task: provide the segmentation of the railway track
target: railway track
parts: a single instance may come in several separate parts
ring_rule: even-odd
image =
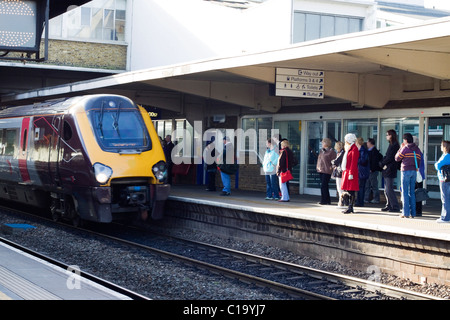
[[[347,276],[310,268],[290,263],[194,241],[161,235],[150,234],[142,230],[132,229],[121,226],[108,226],[102,230],[81,229],[85,232],[143,250],[203,269],[251,284],[285,293],[295,299],[336,300],[355,299],[359,300],[366,299],[378,300],[383,299],[440,300],[436,297],[385,285],[380,283]],[[15,212],[29,215],[29,213],[22,211]]]
[[[366,280],[302,266],[253,254],[221,247],[205,243],[163,235],[159,235],[162,239],[164,249],[157,248],[155,238],[143,239],[143,243],[137,243],[136,239],[130,240],[107,235],[111,239],[127,243],[187,263],[230,277],[235,278],[243,282],[251,283],[285,293],[294,298],[324,300],[366,299],[371,300],[389,299],[410,300],[440,300],[439,298],[415,292],[382,284],[378,282]],[[152,242],[151,246],[147,245],[148,242]]]

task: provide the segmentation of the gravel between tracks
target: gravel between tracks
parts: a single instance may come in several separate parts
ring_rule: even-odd
[[[0,226],[6,223],[30,223],[37,228],[6,235],[0,232],[0,236],[15,242],[65,263],[79,266],[84,271],[105,279],[154,299],[179,300],[221,300],[226,299],[249,300],[261,300],[286,299],[286,296],[276,294],[256,287],[243,289],[242,285],[236,281],[224,278],[177,263],[166,260],[151,254],[145,254],[97,237],[82,237],[78,231],[70,230],[44,222],[32,221],[28,218],[24,219],[0,212]],[[366,279],[371,275],[362,272],[349,269],[335,262],[325,262],[298,255],[276,248],[258,244],[250,241],[237,241],[229,239],[224,239],[210,234],[181,230],[172,230],[172,234],[186,238],[278,259],[311,267]],[[428,284],[420,285],[408,280],[389,275],[381,274],[382,283],[444,298],[450,298],[450,287],[434,284]]]

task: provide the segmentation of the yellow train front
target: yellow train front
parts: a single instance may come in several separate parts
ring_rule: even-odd
[[[4,152],[0,157],[0,185],[9,192],[0,192],[0,197],[37,206],[50,206],[54,219],[65,218],[77,223],[82,220],[87,220],[106,223],[125,218],[132,219],[136,217],[159,219],[163,216],[164,203],[170,191],[170,186],[165,183],[167,174],[164,153],[147,111],[127,98],[115,95],[88,95],[28,106],[10,108],[0,112],[0,129],[3,136],[2,143],[6,149],[9,141],[13,146],[10,152]],[[17,196],[11,197],[12,192]]]

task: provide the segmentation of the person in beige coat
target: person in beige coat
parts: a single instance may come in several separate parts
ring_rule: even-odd
[[[319,153],[316,169],[320,176],[321,186],[321,199],[319,204],[324,205],[330,205],[331,203],[330,195],[329,190],[329,184],[333,168],[332,167],[332,160],[336,159],[336,154],[335,150],[331,146],[331,140],[328,138],[324,138],[322,141],[322,148]]]

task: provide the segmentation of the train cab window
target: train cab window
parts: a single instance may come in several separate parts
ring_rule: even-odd
[[[92,126],[98,143],[103,150],[111,152],[142,152],[151,149],[151,143],[149,134],[142,117],[138,109],[134,107],[122,106],[116,104],[105,106],[101,108],[92,110],[91,115]]]
[[[65,141],[67,141],[71,139],[73,134],[72,129],[70,125],[67,121],[64,121],[63,132],[63,136]]]

